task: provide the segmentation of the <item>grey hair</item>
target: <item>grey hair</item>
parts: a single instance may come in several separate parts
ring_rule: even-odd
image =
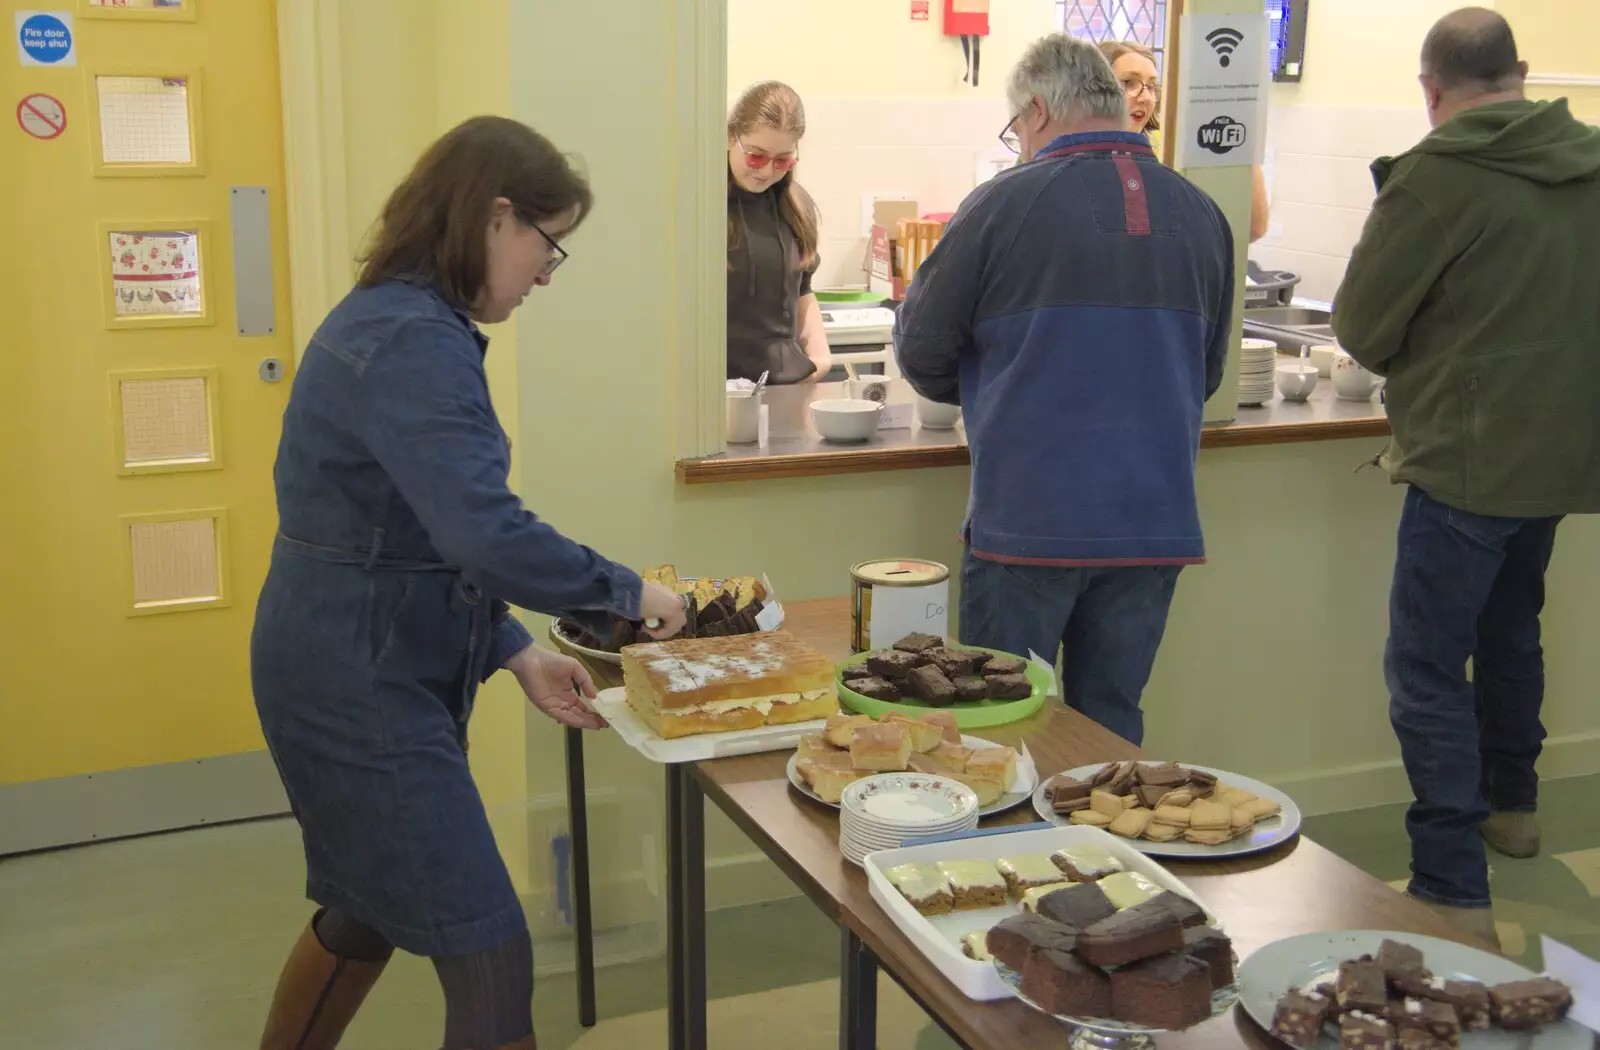
[[[1013,113],[1021,113],[1035,95],[1042,99],[1048,116],[1055,121],[1094,119],[1127,119],[1127,99],[1107,60],[1096,44],[1061,33],[1044,36],[1029,47],[1011,74],[1007,89],[1008,97]]]

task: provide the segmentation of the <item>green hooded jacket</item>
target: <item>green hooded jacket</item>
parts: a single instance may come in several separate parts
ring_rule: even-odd
[[[1573,119],[1565,101],[1497,103],[1465,111],[1437,127],[1408,153],[1373,163],[1378,195],[1336,299],[1333,325],[1342,346],[1363,365],[1388,379],[1385,397],[1394,438],[1382,459],[1394,482],[1414,484],[1442,503],[1473,513],[1509,518],[1600,512],[1600,130]]]

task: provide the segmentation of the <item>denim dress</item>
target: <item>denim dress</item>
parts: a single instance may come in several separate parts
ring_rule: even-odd
[[[532,640],[506,605],[591,620],[610,612],[637,619],[642,584],[635,573],[564,537],[527,510],[508,487],[509,444],[491,404],[483,362],[488,340],[423,282],[394,281],[352,292],[326,317],[303,356],[286,412],[275,473],[279,529],[252,636],[252,684],[264,734],[303,834],[309,899],[347,912],[408,952],[429,956],[463,955],[495,946],[526,929],[524,914],[492,835],[466,756],[467,725],[478,684]]]

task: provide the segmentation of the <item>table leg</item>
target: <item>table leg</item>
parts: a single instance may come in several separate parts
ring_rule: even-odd
[[[597,1023],[596,1004],[587,807],[583,730],[568,727],[565,731],[569,834],[571,845],[571,888],[573,896],[576,944],[576,969],[578,1000],[578,1017],[582,1027],[592,1027]]]
[[[876,1050],[878,961],[851,929],[841,926],[842,948],[840,978],[840,1021],[839,1050]]]
[[[686,764],[666,765],[668,860],[668,963],[669,967],[668,1050],[703,1050],[706,1046],[706,970],[704,867],[704,796]]]

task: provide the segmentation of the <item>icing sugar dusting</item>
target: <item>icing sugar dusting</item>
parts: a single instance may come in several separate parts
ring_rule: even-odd
[[[770,643],[761,642],[751,646],[749,654],[727,655],[708,653],[686,658],[664,652],[649,662],[649,668],[667,678],[667,687],[670,692],[689,692],[703,687],[714,681],[739,676],[758,678],[779,670],[782,666],[782,657]]]

